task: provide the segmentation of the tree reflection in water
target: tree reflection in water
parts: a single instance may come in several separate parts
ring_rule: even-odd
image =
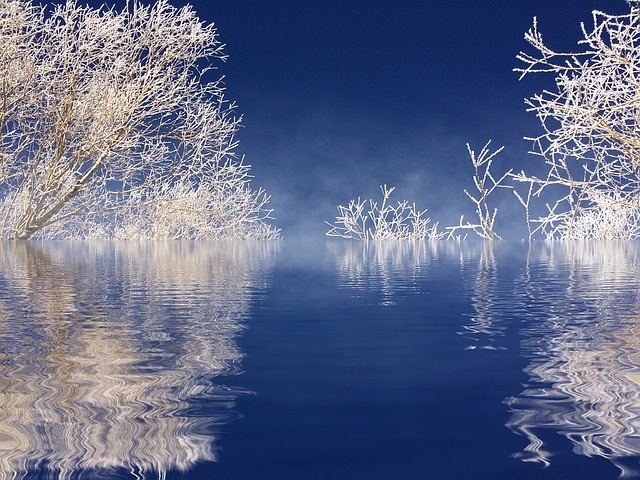
[[[433,261],[437,260],[443,249],[447,251],[455,244],[450,242],[389,240],[374,240],[370,241],[344,242],[329,242],[328,247],[328,254],[337,268],[340,283],[354,289],[374,292],[378,295],[381,306],[391,306],[395,304],[397,295],[403,291],[413,291],[417,290],[420,277]]]
[[[529,361],[526,370],[529,380],[520,394],[505,401],[512,413],[506,426],[527,438],[528,444],[517,456],[523,460],[549,465],[553,457],[542,429],[551,429],[572,441],[574,452],[584,455],[604,457],[617,465],[623,477],[639,475],[637,460],[640,450],[640,342],[640,284],[637,277],[640,260],[638,245],[630,242],[577,243],[538,243],[530,253],[527,267],[516,281],[513,295],[515,312],[524,320],[522,354]]]
[[[187,470],[197,462],[215,460],[213,429],[233,416],[234,401],[243,390],[218,383],[214,378],[237,373],[242,355],[235,342],[255,294],[265,287],[278,245],[273,242],[131,242],[33,243],[5,242],[0,244],[0,478],[19,478],[41,468],[49,478],[68,478],[79,472],[124,469],[140,476],[153,470],[160,476],[171,469]]]
[[[462,298],[456,297],[463,308],[472,307],[471,315],[462,318],[458,332],[465,340],[465,366],[472,368],[475,357],[505,359],[504,371],[488,372],[488,379],[512,374],[515,367],[511,362],[523,360],[526,385],[504,385],[509,418],[506,427],[524,438],[522,448],[515,456],[526,462],[536,462],[543,466],[552,464],[554,452],[560,454],[569,446],[576,454],[604,458],[619,468],[622,476],[640,478],[640,293],[640,245],[632,242],[543,242],[516,244],[481,242],[391,242],[345,242],[334,245],[330,251],[342,284],[359,292],[369,292],[385,306],[392,305],[410,291],[425,293],[424,289],[437,288],[437,292],[448,292],[436,282],[449,282],[455,288],[459,274],[464,288]],[[554,446],[557,434],[569,440]]]
[[[507,326],[505,320],[499,313],[511,306],[511,295],[504,288],[498,277],[499,268],[503,266],[496,257],[497,246],[495,242],[470,243],[466,248],[461,248],[459,258],[460,272],[464,282],[465,290],[468,295],[474,311],[469,316],[469,320],[462,325],[462,330],[457,332],[470,342],[466,349],[502,350],[506,348],[500,343]]]

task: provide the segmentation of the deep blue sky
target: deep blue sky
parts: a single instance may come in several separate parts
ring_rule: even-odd
[[[548,45],[561,49],[574,47],[580,35],[580,21],[591,22],[591,10],[599,9],[613,14],[629,11],[624,0],[455,0],[443,1],[405,0],[382,1],[368,0],[199,0],[192,3],[203,20],[215,23],[230,59],[219,70],[225,77],[228,98],[236,102],[244,118],[238,151],[252,167],[254,187],[264,186],[271,195],[277,221],[287,235],[302,229],[321,235],[325,232],[323,221],[335,217],[335,206],[357,196],[377,195],[379,184],[397,185],[396,199],[406,198],[429,210],[443,224],[457,223],[458,211],[473,211],[461,188],[473,188],[465,142],[479,150],[487,139],[507,147],[494,171],[528,168],[535,159],[526,153],[530,145],[521,137],[539,133],[540,127],[533,115],[525,111],[524,98],[553,85],[553,77],[530,77],[520,82],[512,69],[517,65],[516,54],[527,47],[523,37],[535,15]],[[504,211],[502,221],[515,212],[515,222],[524,225],[519,209],[499,205]],[[513,204],[510,195],[497,200]]]

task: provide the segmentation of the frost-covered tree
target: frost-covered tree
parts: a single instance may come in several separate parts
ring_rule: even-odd
[[[29,0],[0,0],[0,238],[26,239],[33,236],[50,237],[138,236],[171,238],[182,237],[275,237],[279,233],[265,222],[271,212],[265,208],[268,198],[262,190],[251,191],[247,166],[233,156],[239,119],[233,115],[233,105],[224,99],[221,79],[213,74],[214,62],[225,59],[214,25],[201,22],[190,6],[175,8],[163,0],[149,7],[135,0],[128,2],[122,11],[107,8],[93,9],[71,0],[49,9],[34,4]]]
[[[546,211],[532,221],[531,235],[541,231],[547,238],[635,238],[640,236],[640,15],[639,1],[629,1],[630,13],[622,15],[611,15],[598,11],[593,12],[593,28],[582,24],[582,38],[574,52],[559,52],[552,49],[544,42],[535,20],[525,37],[535,52],[519,54],[518,58],[524,65],[516,70],[521,73],[521,78],[532,73],[555,73],[555,88],[535,95],[526,102],[540,120],[544,129],[541,135],[533,139],[534,153],[542,157],[548,166],[548,174],[540,177],[522,173],[514,179],[530,183],[529,195],[520,199],[529,212],[530,199],[543,196],[543,192],[553,192],[553,201],[548,202]]]

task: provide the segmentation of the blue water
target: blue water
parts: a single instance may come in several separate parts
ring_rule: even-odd
[[[589,479],[640,478],[640,262],[639,243],[512,244],[454,243],[354,243],[318,240],[311,242],[40,242],[0,244],[0,478],[245,479]]]

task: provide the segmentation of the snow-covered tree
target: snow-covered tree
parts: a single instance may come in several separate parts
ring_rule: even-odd
[[[524,65],[517,70],[523,77],[533,73],[555,73],[555,88],[535,95],[527,101],[529,110],[534,112],[543,125],[543,133],[534,139],[534,153],[542,157],[548,166],[547,175],[538,177],[523,173],[516,175],[514,179],[530,183],[529,196],[521,199],[528,211],[530,199],[544,196],[542,191],[553,192],[554,199],[548,202],[547,209],[537,218],[533,219],[531,233],[541,232],[548,238],[635,238],[640,236],[640,15],[639,1],[629,1],[630,13],[622,15],[611,15],[598,11],[593,12],[593,27],[582,24],[582,38],[574,52],[558,52],[546,45],[535,21],[525,37],[535,53],[522,53],[517,57]]]
[[[71,0],[48,9],[26,0],[0,0],[0,238],[125,236],[209,238],[232,237],[264,238],[278,236],[277,230],[265,223],[270,213],[265,207],[269,199],[262,190],[252,191],[249,186],[249,168],[234,156],[235,134],[240,120],[233,115],[233,105],[224,99],[222,79],[213,72],[216,62],[225,59],[215,26],[201,22],[191,7],[175,8],[165,0],[148,7],[136,0],[127,3],[122,11],[106,8],[94,9]]]

